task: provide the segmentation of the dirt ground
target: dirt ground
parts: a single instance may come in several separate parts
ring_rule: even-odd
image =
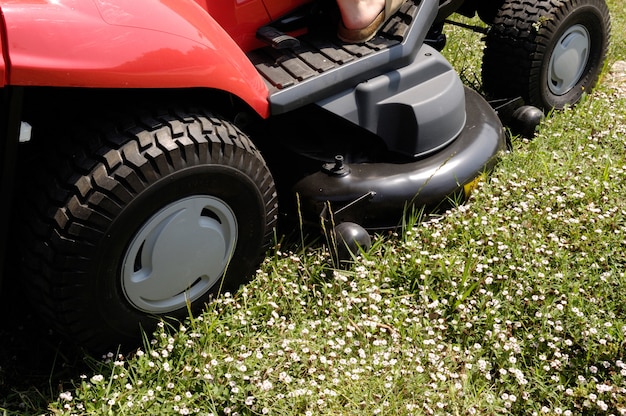
[[[622,97],[626,97],[626,61],[616,61],[612,66],[607,77],[606,81],[610,87],[616,89],[618,95]]]

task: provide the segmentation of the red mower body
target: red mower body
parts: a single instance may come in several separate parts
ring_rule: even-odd
[[[4,85],[105,88],[208,88],[226,91],[240,98],[264,118],[268,116],[267,89],[261,77],[243,52],[260,45],[255,38],[255,30],[270,20],[270,15],[261,0],[238,2],[207,2],[184,0],[154,2],[149,0],[118,1],[96,1],[62,0],[58,1],[18,1],[0,2],[4,23],[3,62],[2,66]],[[290,6],[290,2],[277,1],[271,9],[275,14]]]

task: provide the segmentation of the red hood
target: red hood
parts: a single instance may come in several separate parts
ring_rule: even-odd
[[[7,82],[16,85],[61,86],[113,88],[175,88],[204,87],[224,90],[239,96],[261,114],[267,114],[267,87],[238,45],[206,11],[192,0],[29,0],[0,2],[5,23],[5,56],[8,50]]]

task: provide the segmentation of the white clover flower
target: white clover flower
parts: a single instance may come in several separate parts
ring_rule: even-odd
[[[91,382],[95,384],[103,381],[104,379],[105,378],[101,375],[94,375],[90,380]]]
[[[59,398],[66,401],[71,401],[73,398],[72,393],[68,391],[69,392],[64,392],[59,395]]]

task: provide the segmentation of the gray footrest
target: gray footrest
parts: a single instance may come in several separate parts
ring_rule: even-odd
[[[299,38],[300,47],[278,50],[267,46],[248,53],[250,59],[265,80],[270,92],[269,100],[274,114],[283,113],[337,93],[358,83],[391,70],[404,66],[411,62],[423,42],[437,11],[437,2],[429,0],[408,0],[398,12],[387,22],[382,30],[370,41],[360,44],[350,44],[340,41],[334,33],[309,33]]]

